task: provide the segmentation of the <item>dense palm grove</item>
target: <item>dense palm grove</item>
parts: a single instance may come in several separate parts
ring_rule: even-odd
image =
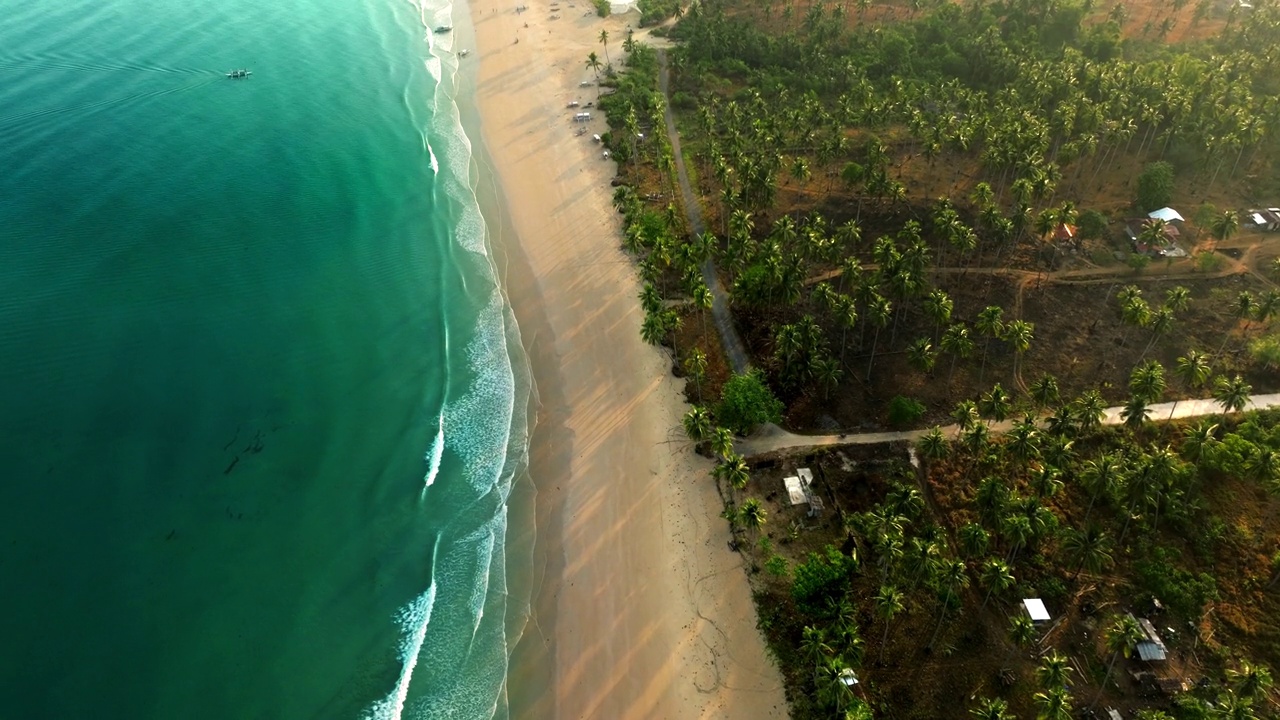
[[[693,402],[683,429],[716,463],[729,520],[755,571],[762,626],[778,656],[795,717],[1074,717],[1115,705],[1142,718],[1273,718],[1271,666],[1280,661],[1280,554],[1276,531],[1280,473],[1280,432],[1275,415],[1235,416],[1254,390],[1276,389],[1280,341],[1270,330],[1280,299],[1265,243],[1236,257],[1207,250],[1144,275],[1151,258],[1133,251],[1119,267],[1107,263],[1121,213],[1140,216],[1177,198],[1199,204],[1194,235],[1226,245],[1239,230],[1237,207],[1279,199],[1280,12],[1272,2],[1229,10],[1177,0],[1137,37],[1124,5],[1028,0],[913,6],[894,22],[867,22],[872,3],[741,4],[713,0],[692,5],[670,34],[681,42],[669,55],[685,154],[707,228],[681,208],[676,154],[665,134],[657,55],[627,39],[627,67],[601,101],[615,131],[606,139],[626,179],[613,196],[642,277],[643,336],[671,347]],[[804,427],[913,426],[942,421],[918,441],[919,469],[885,447],[853,464],[824,455],[835,513],[826,523],[770,523],[788,511],[734,446],[734,435],[783,418]],[[1198,685],[1173,699],[1135,698],[1137,686],[1122,672],[1142,631],[1130,613],[1155,608],[1185,634],[1170,644]],[[714,282],[723,284],[755,370],[735,375],[710,323]],[[1155,402],[1188,396],[1214,398],[1224,415],[1177,425],[1152,416]],[[1018,611],[1017,597],[1041,596],[1061,611],[1061,624],[1039,629]],[[1180,21],[1217,27],[1177,46],[1159,43]],[[1144,223],[1137,242],[1151,245],[1166,235],[1162,220]],[[1121,427],[1103,426],[1103,410],[1123,404]]]

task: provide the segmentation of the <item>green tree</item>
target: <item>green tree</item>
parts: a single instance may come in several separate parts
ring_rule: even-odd
[[[904,596],[894,585],[882,585],[874,599],[876,615],[884,622],[884,629],[880,649],[880,659],[883,660],[889,632],[893,618],[904,609]]]
[[[1192,349],[1184,356],[1177,358],[1174,368],[1174,374],[1187,390],[1189,394],[1203,387],[1210,377],[1212,372],[1208,355]],[[1178,404],[1176,399],[1170,412],[1169,419],[1173,418]]]
[[[1253,388],[1238,375],[1230,379],[1224,376],[1217,377],[1214,384],[1214,397],[1223,409],[1223,419],[1229,413],[1242,411],[1248,403]]]
[[[709,439],[712,452],[718,457],[722,459],[726,459],[733,455],[733,434],[728,428],[720,427],[715,427]]]
[[[989,558],[983,563],[980,578],[981,582],[988,589],[981,609],[984,610],[993,594],[1005,591],[1014,584],[1015,580],[1010,567],[1001,560],[994,558]]]
[[[1012,616],[1010,620],[1009,636],[1013,646],[1005,658],[1006,662],[1015,650],[1030,645],[1036,638],[1037,632],[1033,622],[1026,614],[1019,613]]]
[[[1034,336],[1034,324],[1023,320],[1015,320],[1006,325],[1004,339],[1012,345],[1015,352],[1014,371],[1014,378],[1020,377],[1020,365],[1022,356],[1029,348]]]
[[[1163,366],[1157,361],[1151,360],[1136,368],[1130,373],[1129,388],[1133,396],[1142,399],[1146,404],[1158,401],[1165,391],[1166,385]]]
[[[928,461],[940,459],[946,455],[949,448],[949,444],[940,427],[934,426],[917,441],[916,447],[919,454]]]
[[[1030,396],[1037,409],[1042,411],[1046,408],[1055,405],[1060,402],[1060,398],[1058,382],[1054,376],[1046,373],[1033,383],[1030,388]]]
[[[1167,206],[1171,200],[1174,187],[1174,167],[1168,162],[1161,161],[1148,164],[1138,178],[1137,203],[1141,212],[1149,212]]]
[[[1239,227],[1239,217],[1233,210],[1225,210],[1214,217],[1210,225],[1210,233],[1218,242],[1224,242],[1229,239],[1235,234]]]
[[[1015,716],[1009,711],[1007,702],[999,698],[984,698],[977,707],[970,709],[970,715],[977,720],[1015,720]]]
[[[1055,650],[1051,650],[1041,661],[1035,672],[1036,678],[1041,687],[1045,689],[1065,688],[1069,679],[1072,669],[1069,658]]]
[[[762,378],[758,370],[753,369],[745,373],[735,374],[724,386],[720,403],[715,414],[723,424],[740,434],[747,434],[760,424],[780,421],[783,405],[774,395]]]
[[[754,532],[759,532],[766,522],[767,512],[759,499],[752,497],[746,499],[742,504],[739,511],[741,520],[743,526]]]
[[[1106,647],[1112,653],[1104,678],[1097,695],[1090,705],[1090,710],[1095,705],[1105,691],[1106,685],[1110,678],[1116,661],[1121,654],[1126,658],[1130,657],[1137,643],[1145,637],[1141,628],[1135,619],[1130,615],[1114,615],[1104,631]]]
[[[988,417],[997,422],[1002,422],[1007,418],[1011,408],[1011,397],[1000,384],[996,383],[991,390],[982,395],[978,403],[978,409],[981,416]]]
[[[731,454],[715,466],[712,473],[729,483],[734,488],[740,490],[745,488],[750,479],[749,468],[744,458],[739,455]]]
[[[706,377],[707,365],[708,361],[705,352],[700,348],[692,348],[688,355],[686,355],[684,362],[684,369],[687,376],[694,380],[699,404],[703,401],[701,386]]]
[[[1036,693],[1032,697],[1038,709],[1037,720],[1072,720],[1072,708],[1070,696],[1065,689],[1059,687]]]
[[[702,407],[696,405],[684,414],[682,423],[686,434],[692,442],[699,445],[710,440],[713,434],[713,427],[709,411]]]
[[[984,339],[983,353],[980,368],[979,382],[981,383],[985,372],[985,363],[989,349],[990,341],[1004,336],[1003,309],[997,306],[988,306],[979,313],[975,322],[975,329]]]
[[[598,81],[599,78],[599,72],[603,66],[599,59],[597,54],[594,51],[590,52],[586,61],[586,68],[592,70]]]
[[[1096,574],[1113,563],[1110,539],[1104,531],[1092,525],[1088,525],[1081,531],[1069,530],[1063,542],[1063,549],[1067,560],[1076,567],[1073,577],[1073,581],[1084,569]]]

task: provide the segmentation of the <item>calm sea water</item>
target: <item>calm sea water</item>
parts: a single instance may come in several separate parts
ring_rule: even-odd
[[[395,0],[258,1],[114,0],[0,0],[0,531],[0,718],[484,718],[503,714],[508,618],[523,594],[506,582],[507,494],[525,456],[527,383],[513,323],[496,285],[475,196],[470,148],[456,113],[454,34],[434,36],[430,28],[451,22],[452,7]],[[230,80],[226,70],[251,68],[250,79]]]

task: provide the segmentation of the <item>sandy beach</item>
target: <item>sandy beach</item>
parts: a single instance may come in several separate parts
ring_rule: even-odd
[[[781,679],[755,626],[756,617],[740,556],[728,550],[729,535],[706,459],[694,455],[679,429],[684,405],[666,353],[641,342],[637,279],[632,262],[620,249],[619,219],[610,204],[613,167],[590,137],[605,130],[603,116],[575,125],[569,101],[594,102],[598,89],[579,85],[595,78],[585,64],[588,53],[607,54],[598,40],[602,28],[610,33],[609,55],[618,60],[627,25],[638,25],[638,12],[601,20],[586,2],[559,2],[557,12],[544,0],[518,14],[515,3],[478,0],[470,6],[476,34],[477,104],[503,221],[495,224],[495,244],[506,257],[506,286],[531,358],[539,399],[530,468],[537,490],[533,614],[515,651],[509,685],[512,718],[779,718],[787,716]]]

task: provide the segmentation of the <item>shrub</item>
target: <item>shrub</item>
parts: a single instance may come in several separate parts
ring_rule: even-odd
[[[1151,257],[1141,252],[1132,252],[1128,257],[1126,261],[1129,266],[1133,269],[1135,273],[1139,274],[1151,263]]]
[[[1155,547],[1149,555],[1150,560],[1135,562],[1135,568],[1140,587],[1152,597],[1157,598],[1165,605],[1185,619],[1199,618],[1205,604],[1218,598],[1216,583],[1213,577],[1205,573],[1194,575],[1188,571],[1173,565],[1169,559],[1177,557],[1178,553],[1166,548]],[[1135,554],[1140,557],[1145,554],[1140,550]]]
[[[611,13],[611,7],[608,0],[592,0],[594,6],[596,10],[597,15],[602,18],[608,17]]]
[[[775,577],[786,577],[789,573],[789,567],[786,559],[778,555],[773,555],[765,562],[765,570]]]
[[[1249,346],[1250,355],[1254,361],[1270,371],[1280,369],[1280,336],[1274,335],[1256,339]]]
[[[1220,270],[1225,262],[1221,255],[1211,252],[1200,252],[1195,255],[1194,260],[1195,268],[1199,271],[1207,272],[1211,273]]]
[[[747,434],[760,424],[780,421],[783,405],[774,395],[762,378],[758,370],[752,370],[747,373],[735,374],[724,386],[716,415],[721,424],[740,434]]]
[[[891,426],[898,427],[908,426],[916,422],[924,413],[926,409],[924,405],[913,399],[898,394],[890,401],[888,411],[888,421]]]
[[[827,545],[821,554],[810,552],[806,560],[795,567],[792,594],[797,603],[809,611],[818,612],[825,608],[827,600],[843,596],[848,587],[851,575],[856,568],[856,562],[852,557],[841,554],[833,545]]]
[[[1171,199],[1174,188],[1174,172],[1173,167],[1169,162],[1160,161],[1148,164],[1138,179],[1137,201],[1139,208],[1142,212],[1149,212],[1167,206]]]
[[[1108,220],[1107,216],[1096,210],[1091,209],[1084,212],[1079,216],[1078,223],[1078,227],[1080,236],[1085,239],[1102,239],[1106,237],[1107,233]]]

